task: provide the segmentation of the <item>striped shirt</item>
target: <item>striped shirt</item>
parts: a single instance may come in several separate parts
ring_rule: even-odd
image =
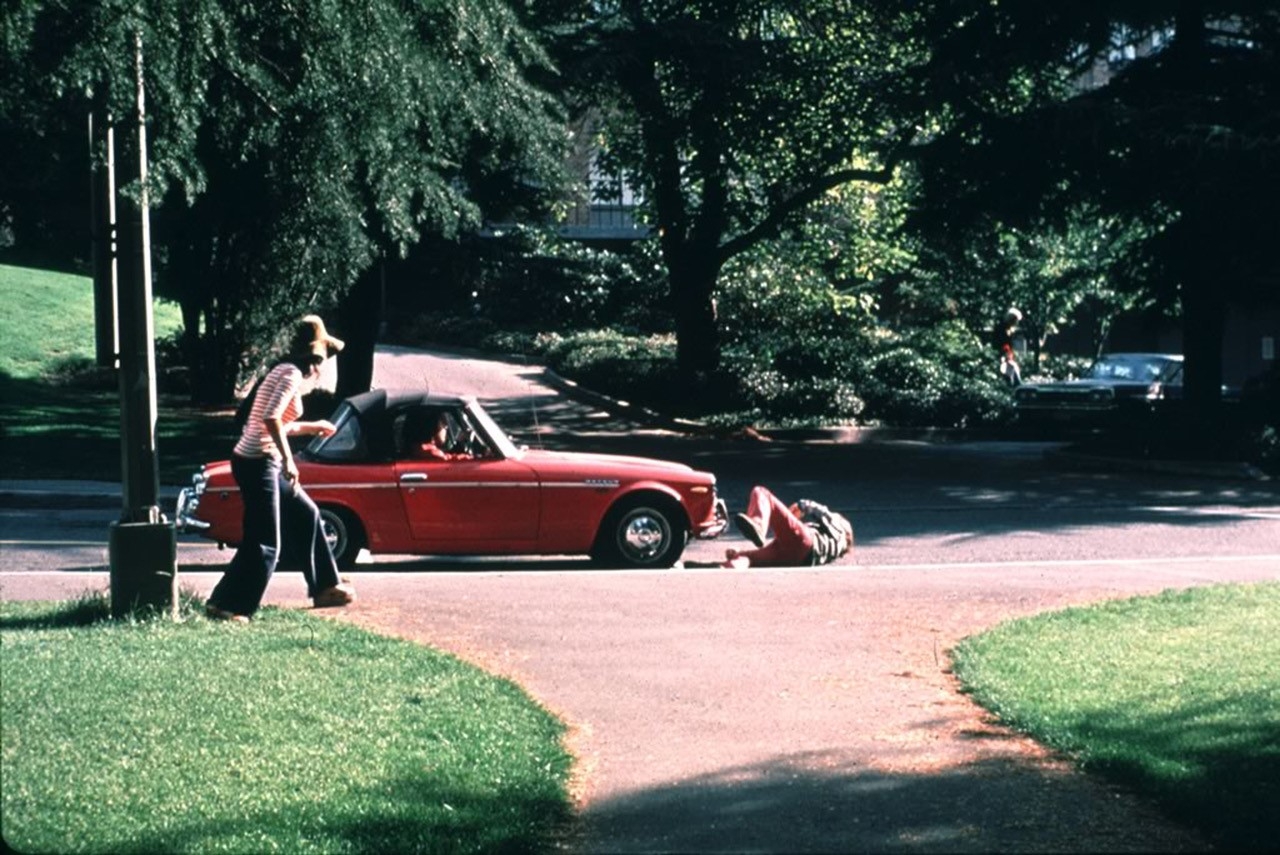
[[[273,368],[266,376],[257,391],[250,412],[239,439],[234,448],[234,453],[241,457],[256,459],[266,457],[281,459],[282,455],[266,428],[265,419],[279,419],[283,426],[300,417],[303,411],[301,395],[304,375],[293,363],[285,362]]]

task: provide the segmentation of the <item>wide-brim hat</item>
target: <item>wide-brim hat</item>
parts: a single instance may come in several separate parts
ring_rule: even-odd
[[[297,326],[293,348],[295,352],[307,353],[324,358],[332,357],[342,350],[345,344],[342,340],[329,334],[322,319],[316,315],[306,315],[300,319]]]

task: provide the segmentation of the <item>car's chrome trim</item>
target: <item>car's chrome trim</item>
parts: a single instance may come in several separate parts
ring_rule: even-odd
[[[404,486],[414,488],[437,487],[539,488],[616,489],[622,484],[618,479],[589,479],[578,481],[539,482],[535,481],[506,482],[496,481],[431,481],[425,473],[405,473],[400,476],[398,482],[376,482],[354,483],[342,482],[310,483],[303,481],[302,486],[309,491],[329,490],[376,489],[399,489]],[[206,487],[205,493],[216,494],[240,493],[239,486]]]
[[[174,518],[175,530],[185,533],[190,532],[199,533],[207,530],[212,526],[208,523],[195,517],[199,506],[200,484],[190,488],[184,488],[180,490],[176,501]]]
[[[340,489],[399,489],[400,484],[394,483],[369,482],[365,483],[347,483],[343,482],[331,483],[312,483],[303,481],[302,486],[308,491]],[[242,492],[238,486],[208,487],[205,492],[208,495],[223,495]]]
[[[527,489],[536,488],[543,486],[535,482],[495,482],[487,481],[483,482],[477,481],[428,481],[418,482],[414,481],[402,486],[412,489],[476,488],[506,488]]]

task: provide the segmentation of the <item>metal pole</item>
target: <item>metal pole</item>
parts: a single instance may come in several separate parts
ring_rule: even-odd
[[[141,608],[164,609],[176,617],[177,594],[176,535],[173,524],[164,520],[158,507],[159,485],[156,445],[156,394],[150,251],[149,200],[147,184],[147,146],[141,34],[135,35],[135,67],[137,94],[136,146],[125,147],[130,158],[129,171],[136,166],[140,189],[137,201],[126,200],[124,216],[120,220],[118,267],[120,280],[119,307],[121,435],[123,506],[121,521],[112,527],[110,536],[112,613],[118,617]]]
[[[90,225],[95,319],[95,361],[99,367],[116,367],[119,350],[117,333],[118,327],[117,279],[115,262],[116,248],[116,209],[114,168],[114,130],[105,108],[105,98],[98,96],[89,115],[91,221]]]

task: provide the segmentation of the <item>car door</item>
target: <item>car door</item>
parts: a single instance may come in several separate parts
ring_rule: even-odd
[[[534,470],[520,461],[493,456],[478,456],[474,459],[448,460],[402,458],[395,463],[395,476],[411,534],[428,551],[489,552],[517,551],[530,548],[537,541],[541,511],[541,489]]]

